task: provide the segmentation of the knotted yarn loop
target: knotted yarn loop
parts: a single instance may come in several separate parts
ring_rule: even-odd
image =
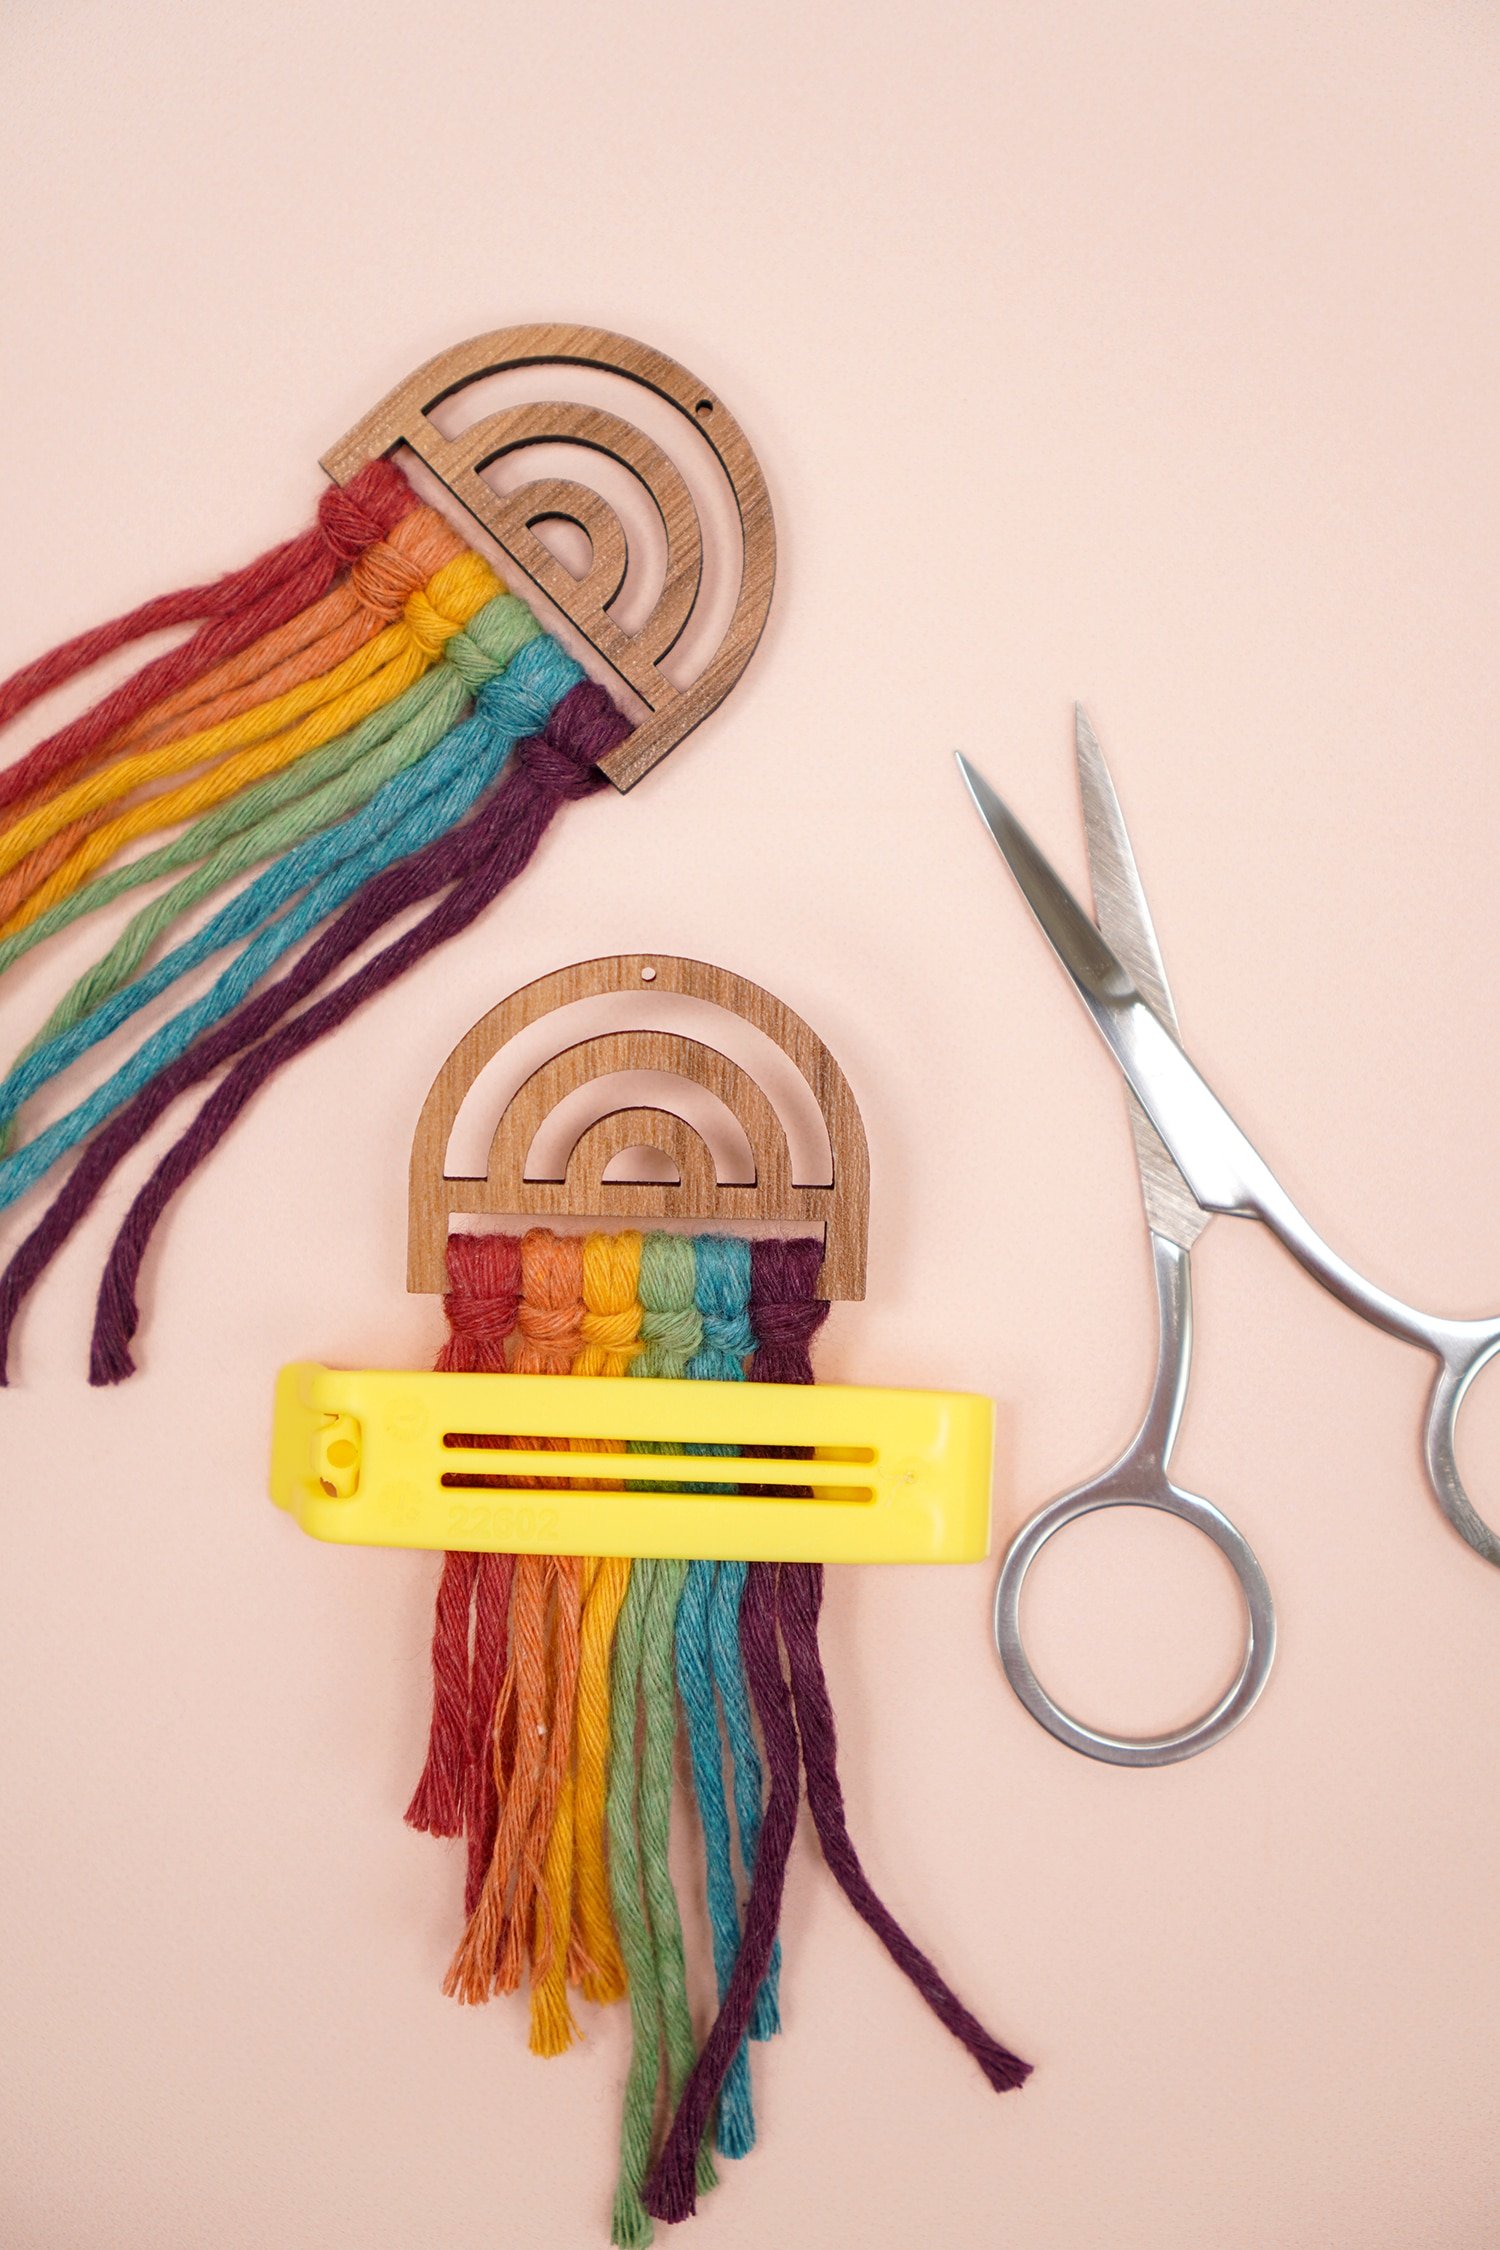
[[[578,1301],[553,1306],[537,1304],[529,1300],[523,1300],[519,1308],[516,1324],[517,1333],[527,1344],[555,1347],[572,1339],[580,1332],[581,1313]]]
[[[638,1303],[616,1310],[585,1310],[581,1324],[581,1335],[584,1343],[623,1358],[636,1356],[643,1347],[640,1340],[642,1317]]]
[[[826,1302],[800,1303],[757,1299],[752,1304],[754,1332],[762,1350],[769,1349],[806,1350],[827,1317],[829,1308]]]
[[[584,680],[556,713],[549,728],[549,741],[589,768],[628,739],[631,728],[606,691],[595,682]],[[604,785],[603,775],[596,775],[586,784],[591,787]]]
[[[584,675],[554,642],[540,636],[520,649],[506,669],[482,685],[475,699],[475,714],[502,735],[512,739],[542,736],[561,697]]]
[[[603,777],[594,769],[592,747],[577,751],[571,741],[558,739],[563,729],[549,729],[548,735],[532,735],[519,742],[516,749],[516,761],[522,773],[543,795],[563,800],[580,798],[601,785]]]
[[[448,641],[461,629],[463,620],[447,616],[437,608],[423,587],[407,595],[400,612],[408,632],[418,651],[433,656],[441,655]]]
[[[443,1300],[452,1338],[467,1346],[498,1348],[515,1329],[520,1299],[520,1268],[518,1247],[511,1237],[456,1234],[449,1238],[447,1256],[449,1288]]]
[[[828,1315],[828,1303],[814,1295],[824,1259],[823,1245],[812,1238],[755,1241],[752,1245],[752,1285],[748,1311],[760,1347],[751,1368],[752,1379],[765,1382],[806,1383],[812,1380],[810,1342]]]
[[[329,551],[341,565],[352,565],[362,552],[380,540],[412,502],[412,492],[403,475],[388,461],[367,463],[348,487],[333,486],[321,496],[317,511],[318,528]]]
[[[646,1308],[642,1320],[642,1334],[645,1345],[655,1358],[665,1360],[686,1360],[698,1351],[703,1338],[703,1322],[695,1307],[685,1306],[662,1309]]]
[[[726,1314],[713,1313],[705,1310],[702,1314],[702,1349],[706,1352],[714,1352],[736,1360],[744,1360],[755,1349],[757,1340],[746,1313],[742,1310]]]
[[[450,638],[443,651],[443,658],[475,698],[487,682],[511,663],[520,649],[539,636],[541,629],[527,606],[509,593],[501,593],[480,609],[464,628]]]
[[[492,1343],[503,1341],[517,1326],[519,1303],[519,1289],[486,1293],[449,1292],[444,1299],[447,1319],[454,1334],[474,1343]]]
[[[407,600],[425,584],[426,575],[422,569],[388,541],[380,541],[357,556],[350,570],[350,586],[360,605],[384,621],[391,621],[401,614]]]

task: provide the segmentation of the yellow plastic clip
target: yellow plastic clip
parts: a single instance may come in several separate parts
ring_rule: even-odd
[[[312,1536],[335,1542],[434,1549],[748,1561],[929,1562],[976,1560],[988,1553],[994,1409],[988,1397],[929,1391],[616,1378],[571,1382],[548,1376],[333,1370],[306,1362],[283,1369],[276,1389],[271,1495]],[[631,1464],[647,1474],[624,1475],[626,1451],[651,1456]]]

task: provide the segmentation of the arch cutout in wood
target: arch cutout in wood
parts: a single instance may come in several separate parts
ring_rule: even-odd
[[[479,1021],[449,1055],[424,1101],[413,1144],[409,1186],[408,1290],[440,1294],[446,1286],[446,1247],[452,1220],[459,1217],[580,1218],[821,1226],[825,1243],[819,1294],[832,1301],[864,1298],[869,1198],[868,1148],[860,1114],[840,1066],[806,1023],[768,991],[725,970],[687,958],[643,954],[601,958],[552,972],[510,996]],[[482,1069],[531,1023],[573,1003],[621,991],[672,993],[711,1003],[758,1028],[792,1061],[818,1105],[828,1134],[833,1176],[827,1185],[795,1180],[785,1129],[761,1087],[742,1066],[700,1040],[657,1030],[616,1031],[577,1041],[532,1072],[504,1109],[493,1134],[484,1175],[456,1178],[446,1170],[448,1146],[461,1105]],[[664,1072],[708,1089],[728,1108],[745,1133],[755,1166],[753,1184],[724,1184],[701,1134],[683,1118],[658,1106],[625,1107],[582,1127],[558,1178],[528,1180],[524,1171],[539,1127],[567,1096],[590,1083],[623,1072]],[[603,1176],[614,1155],[644,1145],[663,1151],[677,1164],[677,1182],[612,1182]]]
[[[646,705],[648,717],[599,765],[616,787],[627,791],[715,708],[741,676],[758,642],[770,606],[775,574],[775,531],[765,479],[743,431],[717,395],[669,357],[622,335],[593,328],[544,323],[494,331],[436,355],[400,384],[323,457],[323,469],[341,485],[372,460],[405,444],[503,550],[516,572],[549,600],[603,662]],[[658,669],[691,618],[702,589],[702,533],[696,505],[679,471],[652,438],[620,415],[576,401],[518,404],[483,418],[452,439],[430,420],[431,409],[471,383],[506,370],[539,365],[579,366],[619,375],[648,389],[672,405],[709,445],[733,493],[741,531],[740,581],[735,608],[717,649],[691,684],[679,690]],[[634,475],[654,505],[667,540],[665,579],[651,615],[636,632],[626,633],[609,614],[625,580],[629,554],[625,529],[608,501],[577,480],[543,476],[506,495],[495,491],[482,472],[499,458],[527,447],[561,441],[608,455]],[[578,579],[536,536],[536,525],[557,518],[577,524],[589,542],[592,559]]]

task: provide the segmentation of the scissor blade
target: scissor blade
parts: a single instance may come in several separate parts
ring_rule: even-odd
[[[1003,801],[960,753],[959,767],[978,811],[1078,993],[1199,1206],[1206,1211],[1259,1213],[1272,1183],[1261,1160],[1135,984],[1130,973]]]
[[[1086,712],[1080,704],[1075,707],[1075,747],[1097,926],[1130,973],[1134,984],[1176,1036],[1179,1028],[1160,950],[1118,798],[1101,749]]]
[[[1171,1031],[1178,1036],[1176,1016],[1157,939],[1118,798],[1095,733],[1081,704],[1075,707],[1075,748],[1097,924],[1144,998]],[[1152,1231],[1188,1250],[1209,1221],[1132,1092],[1126,1095],[1146,1216]]]
[[[1131,976],[1006,804],[961,753],[956,753],[957,763],[975,806],[1055,951],[1089,1005],[1126,1002],[1139,996]]]

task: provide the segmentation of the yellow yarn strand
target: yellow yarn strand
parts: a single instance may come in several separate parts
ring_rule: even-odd
[[[616,1627],[632,1568],[627,1557],[586,1561],[574,1747],[575,1805],[575,1861],[573,1974],[585,1998],[605,2004],[624,1997],[625,1971],[614,1929],[605,1852],[605,1812],[610,1720],[610,1664]],[[639,1352],[642,1310],[637,1296],[642,1236],[630,1232],[591,1235],[584,1244],[582,1349],[574,1363],[575,1375],[623,1375]]]
[[[135,788],[198,764],[208,769],[176,790],[155,794],[97,829],[0,928],[1,937],[23,928],[113,856],[125,842],[188,819],[349,730],[411,687],[436,661],[445,643],[504,587],[481,557],[467,553],[442,566],[423,591],[408,597],[403,616],[332,672],[219,726],[117,761],[36,807],[0,836],[0,872],[7,871],[56,832]],[[301,719],[284,732],[289,717]]]

